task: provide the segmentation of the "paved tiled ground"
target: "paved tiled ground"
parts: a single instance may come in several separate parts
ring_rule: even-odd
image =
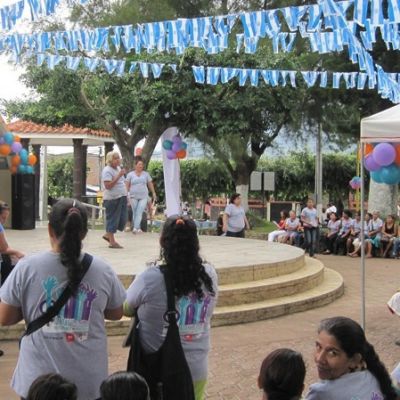
[[[343,275],[346,288],[345,295],[334,303],[325,307],[271,320],[244,325],[223,327],[213,329],[213,344],[210,356],[210,375],[208,391],[208,399],[251,400],[259,400],[261,396],[255,384],[259,366],[264,356],[270,351],[279,347],[290,347],[302,352],[308,364],[307,384],[315,380],[316,376],[312,359],[313,344],[318,321],[327,316],[344,315],[359,319],[360,309],[359,261],[344,257],[322,256],[320,258],[326,266],[335,269]],[[394,341],[400,337],[400,320],[388,312],[386,306],[387,301],[400,284],[399,274],[400,262],[392,260],[374,260],[367,260],[367,335],[390,370],[400,359],[400,347],[394,346]],[[18,399],[7,387],[17,356],[17,345],[14,341],[0,344],[7,354],[0,359],[0,398],[6,400]],[[126,351],[121,348],[121,337],[109,338],[110,370],[113,371],[124,368],[126,360]]]

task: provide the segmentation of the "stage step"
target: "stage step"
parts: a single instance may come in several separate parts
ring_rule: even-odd
[[[322,263],[315,259],[307,258],[306,262],[302,268],[292,273],[273,277],[268,279],[264,279],[225,285],[220,285],[219,290],[218,307],[230,306],[253,303],[275,298],[292,295],[309,290],[321,284],[324,278],[324,267]]]
[[[256,321],[273,318],[280,316],[303,311],[326,305],[343,295],[344,291],[344,284],[342,276],[333,270],[324,267],[324,278],[321,284],[309,290],[291,295],[271,299],[252,303],[230,306],[217,307],[214,313],[212,324],[214,326],[231,325]]]

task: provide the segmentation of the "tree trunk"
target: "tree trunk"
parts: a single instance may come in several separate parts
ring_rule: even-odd
[[[252,171],[249,171],[247,165],[241,165],[241,166],[237,168],[235,176],[235,182],[236,192],[240,194],[241,196],[242,201],[242,205],[246,212],[247,212],[249,208],[248,203],[249,186],[250,180],[250,175]]]
[[[368,202],[368,209],[370,212],[375,211],[379,211],[382,216],[387,216],[388,214],[392,214],[396,215],[397,211],[398,185],[390,185],[377,183],[371,179],[370,182],[370,186]]]

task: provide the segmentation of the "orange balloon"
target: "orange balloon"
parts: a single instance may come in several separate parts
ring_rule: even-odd
[[[187,154],[186,150],[182,149],[183,150],[179,150],[176,154],[178,159],[183,159],[185,158]]]
[[[20,165],[21,159],[19,155],[16,155],[12,157],[11,161],[11,165],[14,166],[18,167]]]
[[[11,150],[11,146],[10,146],[6,144],[2,144],[1,146],[0,144],[0,154],[4,156],[6,156],[10,154]]]
[[[396,165],[400,166],[400,144],[397,144],[394,146],[396,151],[396,156],[395,161]]]
[[[374,146],[372,144],[368,143],[366,145],[365,143],[364,151],[364,155],[366,156],[373,152]]]
[[[14,135],[14,141],[16,142],[20,142],[21,140],[21,139],[18,135]]]
[[[28,157],[28,164],[32,166],[34,166],[36,164],[37,160],[37,159],[36,155],[32,154],[31,153]]]
[[[16,174],[18,169],[18,166],[14,165],[13,164],[10,168],[11,175],[12,174]]]

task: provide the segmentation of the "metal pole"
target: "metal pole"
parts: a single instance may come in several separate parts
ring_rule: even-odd
[[[315,191],[316,197],[315,195],[316,206],[318,214],[318,218],[320,218],[322,214],[323,201],[322,176],[322,126],[320,122],[318,125],[318,131],[316,143],[315,171]]]
[[[363,162],[364,158],[364,145],[365,144],[361,143],[361,203],[361,219],[362,223],[361,236],[361,263],[360,267],[361,281],[361,325],[364,330],[366,329],[366,304],[365,281],[365,236],[364,232],[365,214],[364,204],[365,202],[365,195],[364,178],[365,174]]]

